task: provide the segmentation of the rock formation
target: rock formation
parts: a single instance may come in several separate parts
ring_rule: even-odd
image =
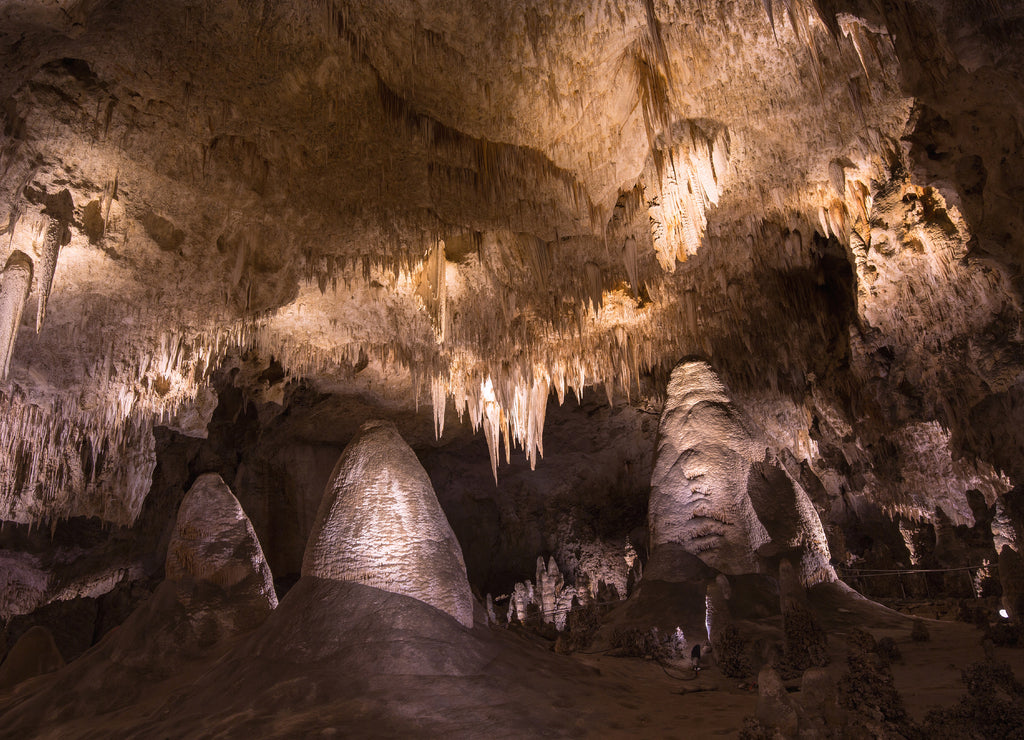
[[[719,570],[731,574],[757,572],[756,550],[769,540],[768,534],[759,520],[748,495],[746,482],[751,463],[765,454],[745,425],[741,415],[729,398],[723,385],[709,365],[702,361],[686,361],[673,370],[661,419],[649,510],[651,548],[656,558],[658,548],[664,544],[677,544]]]
[[[21,251],[15,250],[9,255],[0,278],[0,378],[6,379],[9,373],[12,356],[24,307],[28,297],[32,282],[33,268],[31,259]]]
[[[797,737],[798,724],[798,712],[793,700],[789,697],[785,686],[776,670],[770,666],[764,666],[757,676],[758,694],[758,699],[755,718],[764,726],[778,733],[781,737],[788,738]]]
[[[60,250],[71,238],[70,225],[74,218],[74,204],[70,193],[66,188],[55,195],[45,198],[45,206],[43,212],[46,222],[41,250],[42,256],[37,277],[38,302],[37,307],[36,328],[37,334],[42,328]]]
[[[205,474],[198,477],[182,500],[168,545],[164,580],[149,599],[133,612],[120,629],[111,634],[92,658],[93,662],[109,660],[128,669],[165,676],[186,663],[205,656],[227,639],[249,631],[263,623],[278,604],[271,573],[250,522],[228,487],[217,474]],[[114,673],[110,680],[115,683],[119,674]]]
[[[805,590],[793,565],[784,558],[780,563],[778,576],[780,599],[780,610],[782,615],[784,639],[783,644],[785,664],[788,668],[801,671],[813,667],[820,667],[828,664],[827,637],[825,632],[809,607]]]
[[[439,505],[431,483],[415,455],[391,422],[366,422],[341,454],[325,491],[303,560],[302,575],[360,583],[416,598],[447,613],[467,627],[473,627],[473,606],[461,549]]]
[[[0,694],[27,679],[54,671],[64,666],[65,662],[58,649],[50,632],[43,627],[35,626],[23,634],[8,653],[0,665]]]
[[[734,626],[729,603],[729,597],[731,593],[731,588],[726,578],[720,575],[713,583],[708,584],[706,592],[706,627],[708,639],[714,647],[728,627]]]
[[[536,582],[528,580],[514,584],[505,615],[504,624],[517,623],[537,627],[543,624],[553,625],[557,631],[563,631],[566,627],[571,611],[605,598],[607,594],[598,595],[590,587],[597,588],[598,578],[591,579],[585,571],[576,573],[577,585],[566,585],[565,578],[552,556],[545,564],[543,557],[537,557]],[[491,594],[486,595],[488,614],[493,611],[493,600]]]
[[[805,584],[834,580],[827,541],[818,513],[802,487],[778,464],[768,461],[763,437],[732,402],[724,386],[707,361],[687,360],[673,370],[668,387],[668,397],[662,413],[651,490],[649,513],[652,559],[659,560],[659,550],[679,546],[725,574],[758,573],[762,558],[794,550],[801,552],[800,576]]]
[[[532,619],[549,635],[572,600],[591,602],[580,618],[703,638],[708,583],[728,576],[735,633],[748,621],[781,640],[773,588],[781,567],[806,593],[828,629],[861,616],[816,608],[841,592],[834,571],[877,597],[966,598],[978,621],[1023,610],[1021,516],[1008,511],[1013,492],[1024,490],[1024,5],[1010,0],[13,0],[0,3],[0,649],[34,623],[51,630],[67,659],[119,627],[117,664],[168,675],[229,646],[274,603],[265,568],[173,536],[175,512],[198,472],[218,473],[248,515],[281,592],[437,612],[447,634],[509,645],[523,635],[465,628],[471,617],[470,590],[498,595],[495,616]],[[226,718],[206,732],[244,734],[366,730],[358,725],[365,687],[348,704],[268,721],[269,710],[239,700],[234,728]],[[323,493],[340,453],[367,419],[388,419],[408,445]],[[172,720],[120,719],[83,734],[161,734]],[[246,675],[260,695],[313,698],[302,670],[286,688]],[[606,726],[571,727],[582,707],[560,707],[550,734],[602,734]],[[380,719],[396,735],[409,734],[410,717]],[[182,717],[182,733],[196,731],[202,707]],[[316,611],[309,630],[338,616]]]
[[[217,623],[216,629],[226,634],[247,630],[261,623],[278,604],[271,573],[249,519],[228,487],[217,474],[205,474],[197,478],[180,505],[176,525],[168,546],[166,565],[166,580],[174,584],[177,600],[195,621],[209,617]]]

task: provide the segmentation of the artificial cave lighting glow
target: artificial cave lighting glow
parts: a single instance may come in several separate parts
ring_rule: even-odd
[[[916,708],[962,693],[956,666],[977,661],[976,625],[903,620],[894,677],[872,660],[840,663],[903,618],[864,601],[877,598],[909,614],[948,613],[972,587],[976,611],[1019,622],[1024,519],[1024,139],[1024,7],[1008,1],[644,0],[135,2],[0,1],[0,636],[0,735],[15,737],[265,735],[422,736],[673,736],[682,726],[701,735],[854,736],[976,733],[999,703],[973,695],[920,721]],[[11,668],[55,668],[10,690]],[[862,702],[864,683],[884,687],[883,712]],[[1024,658],[999,650],[1019,678]],[[718,659],[698,665],[707,642]]]

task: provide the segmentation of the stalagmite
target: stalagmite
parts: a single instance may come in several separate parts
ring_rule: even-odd
[[[677,365],[670,378],[667,401],[662,413],[649,508],[652,560],[656,562],[659,550],[681,547],[714,568],[730,574],[759,572],[763,560],[797,549],[800,554],[800,581],[805,585],[835,580],[827,540],[818,514],[803,488],[766,455],[765,435],[735,407],[717,375],[705,361],[693,360]]]
[[[498,621],[495,610],[493,597],[492,594],[488,593],[485,600],[485,611],[487,618],[488,626],[498,626]]]
[[[1001,602],[1005,610],[1011,619],[1018,623],[1024,623],[1024,559],[1021,554],[1005,544],[1000,552],[998,561],[1000,577],[1003,592]]]
[[[998,497],[995,503],[995,510],[991,528],[993,536],[993,546],[996,552],[1000,554],[1005,546],[1019,552],[1019,532],[1011,512],[1012,508],[1009,504],[1009,497]]]
[[[707,585],[706,590],[706,611],[705,624],[709,642],[713,645],[717,645],[720,639],[727,629],[733,624],[733,620],[728,602],[731,594],[731,587],[724,575],[719,575],[714,582]]]
[[[757,572],[756,550],[768,541],[768,534],[758,519],[747,493],[746,481],[752,460],[762,458],[764,450],[756,444],[717,376],[706,362],[694,360],[681,363],[672,372],[668,387],[668,397],[661,416],[655,464],[652,474],[649,513],[650,540],[653,559],[661,545],[678,544],[711,566],[729,574]]]
[[[801,670],[814,666],[820,667],[828,664],[827,641],[826,634],[808,605],[805,591],[797,571],[789,560],[781,559],[779,566],[779,583],[780,605],[783,621],[784,643],[784,655],[788,667]]]
[[[1024,523],[1021,513],[1024,509],[1019,492],[1015,490],[996,499],[994,516],[991,526],[994,548],[998,556],[999,578],[1003,593],[1001,602],[1009,617],[1019,623],[1024,623],[1024,559],[1020,553]]]
[[[530,605],[535,604],[535,589],[530,581],[524,582],[517,582],[514,587],[510,606],[509,621],[511,621],[513,615],[520,624],[526,624],[528,619]]]
[[[390,422],[372,421],[363,424],[341,455],[327,485],[303,558],[302,575],[354,582],[413,597],[451,615],[466,627],[473,627],[473,605],[461,549],[440,506],[427,475],[415,455]]]
[[[177,599],[187,611],[201,612],[204,620],[215,621],[220,631],[227,634],[257,626],[278,605],[271,572],[252,526],[237,500],[218,474],[208,473],[198,477],[180,504],[175,528],[169,542],[165,569],[167,580],[175,585]],[[212,594],[218,594],[215,601],[216,608],[210,608]]]
[[[759,520],[768,533],[771,542],[760,550],[759,555],[770,556],[797,550],[800,554],[797,576],[802,587],[836,580],[826,536],[817,511],[801,485],[790,477],[784,468],[772,461],[754,461],[749,472],[747,490]]]
[[[0,694],[27,679],[57,670],[66,664],[55,643],[51,631],[39,625],[32,627],[22,635],[7,654],[0,666]]]
[[[539,606],[543,621],[550,623],[555,622],[558,605],[558,600],[564,584],[563,576],[553,558],[549,558],[546,567],[543,557],[538,557],[536,571],[536,590]]]
[[[41,330],[45,315],[60,248],[70,240],[69,224],[74,219],[74,206],[72,197],[68,190],[64,189],[54,196],[49,197],[43,212],[48,221],[41,250],[42,254],[37,276],[37,290],[39,298],[37,306],[36,329],[37,333]]]
[[[9,373],[13,351],[25,304],[31,287],[33,270],[32,261],[26,254],[18,250],[14,250],[7,260],[0,281],[0,363],[0,380],[6,379]]]
[[[785,685],[774,667],[767,665],[760,670],[757,678],[758,692],[758,699],[756,711],[756,718],[762,725],[775,731],[777,737],[792,738],[797,737],[798,723],[798,715],[795,703],[789,696]]]

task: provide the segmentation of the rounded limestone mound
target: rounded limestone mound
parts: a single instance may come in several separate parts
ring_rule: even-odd
[[[358,583],[418,599],[450,615],[467,627],[473,627],[473,605],[461,548],[439,504],[428,476],[414,453],[390,422],[374,421],[365,423],[342,453],[328,483],[303,558],[302,575]]]
[[[179,508],[176,525],[169,544],[166,562],[166,579],[176,584],[178,600],[186,607],[197,606],[215,596],[227,596],[234,607],[252,612],[253,626],[261,622],[278,605],[271,571],[249,520],[235,497],[218,474],[200,475],[185,496]]]
[[[30,678],[52,672],[64,666],[65,662],[59,651],[49,630],[44,627],[37,625],[27,630],[13,646],[0,666],[0,693]]]

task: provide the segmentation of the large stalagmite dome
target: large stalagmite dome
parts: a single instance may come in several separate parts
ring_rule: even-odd
[[[664,544],[678,544],[710,565],[726,573],[756,572],[757,568],[756,550],[770,539],[755,511],[747,491],[747,477],[752,462],[763,457],[764,451],[747,428],[713,369],[704,361],[694,360],[682,363],[673,370],[661,419],[649,512],[652,550]]]
[[[706,564],[728,574],[752,573],[763,569],[762,558],[796,550],[800,559],[799,577],[805,584],[834,580],[828,545],[818,513],[804,490],[781,467],[768,459],[764,434],[738,410],[715,371],[703,360],[687,360],[674,367],[667,386],[667,397],[661,416],[651,484],[649,519],[652,560],[659,557],[659,549],[678,547],[701,558]]]
[[[424,469],[392,423],[373,421],[365,423],[343,452],[327,485],[303,560],[302,575],[360,583],[416,598],[452,615],[467,628],[473,625],[473,606],[462,553]]]

